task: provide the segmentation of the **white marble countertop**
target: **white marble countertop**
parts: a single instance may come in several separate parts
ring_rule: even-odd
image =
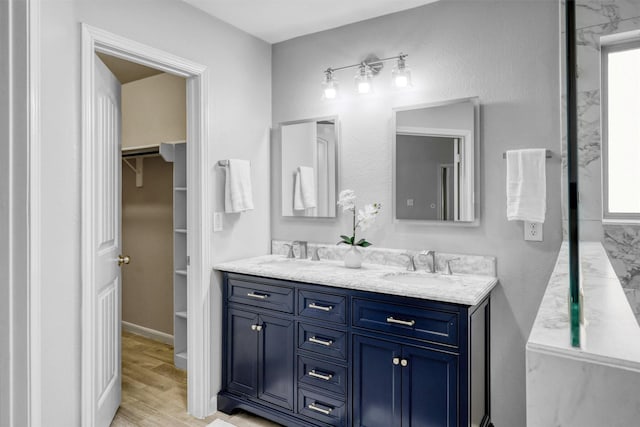
[[[472,306],[481,302],[490,292],[498,281],[496,277],[463,274],[445,275],[420,272],[412,273],[395,266],[372,264],[363,264],[361,269],[351,269],[344,267],[343,261],[316,261],[293,259],[288,259],[282,255],[266,255],[257,257],[222,263],[214,266],[216,270],[322,285],[424,299],[461,304]],[[415,278],[416,283],[403,283],[402,280],[407,277]]]
[[[602,244],[598,242],[580,242],[581,271],[584,297],[583,311],[585,320],[582,332],[581,348],[575,348],[570,345],[570,329],[568,309],[569,278],[568,267],[568,243],[564,242],[560,251],[557,262],[544,295],[527,344],[527,349],[549,352],[569,357],[637,370],[640,370],[640,329],[619,281],[610,263]]]

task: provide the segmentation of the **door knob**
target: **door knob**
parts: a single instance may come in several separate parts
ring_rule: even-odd
[[[126,256],[120,255],[118,255],[118,266],[122,266],[122,264],[129,264],[131,259],[130,258],[129,256],[125,255]]]

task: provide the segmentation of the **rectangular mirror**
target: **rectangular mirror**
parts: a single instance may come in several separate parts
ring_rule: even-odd
[[[466,98],[425,105],[394,109],[393,151],[394,155],[393,186],[394,217],[397,221],[477,223],[479,187],[477,156],[479,141],[478,134],[479,104],[477,98]]]
[[[337,172],[338,121],[336,117],[313,119],[281,124],[281,172],[282,216],[334,218],[336,214]]]

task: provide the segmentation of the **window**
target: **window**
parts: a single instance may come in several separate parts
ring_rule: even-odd
[[[603,197],[603,220],[613,222],[640,222],[640,41],[602,47],[602,96],[603,110],[602,119]]]

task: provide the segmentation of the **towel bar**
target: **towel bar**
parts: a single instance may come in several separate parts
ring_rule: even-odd
[[[546,153],[546,158],[552,158],[553,156],[551,150],[548,150],[547,148]],[[506,152],[503,152],[503,159],[506,159]]]
[[[217,162],[218,166],[223,167],[227,167],[229,164],[229,160],[220,160]]]

